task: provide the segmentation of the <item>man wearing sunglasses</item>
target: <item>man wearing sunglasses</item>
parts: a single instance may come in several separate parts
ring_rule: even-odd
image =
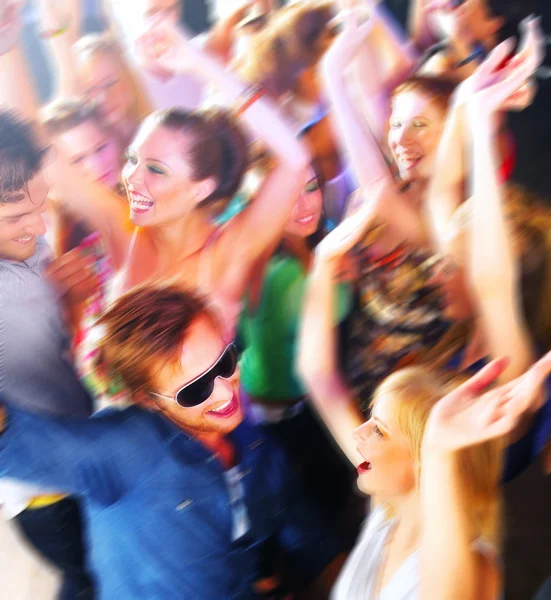
[[[134,289],[119,299],[102,319],[101,356],[132,393],[136,405],[121,411],[104,412],[89,420],[50,420],[23,412],[3,402],[0,442],[0,474],[39,484],[53,485],[84,497],[93,565],[100,588],[100,599],[147,600],[192,598],[196,600],[250,599],[263,597],[255,590],[264,543],[276,543],[281,551],[283,569],[297,589],[307,589],[310,598],[325,599],[342,562],[338,546],[322,521],[304,501],[280,450],[244,419],[239,392],[239,373],[235,348],[223,340],[220,325],[204,301],[176,287],[145,287]]]

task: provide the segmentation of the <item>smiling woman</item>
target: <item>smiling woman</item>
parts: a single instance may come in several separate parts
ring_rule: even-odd
[[[80,39],[74,48],[77,57],[78,75],[87,99],[95,103],[101,116],[107,125],[119,136],[122,146],[127,146],[135,132],[139,122],[151,112],[151,105],[136,76],[127,62],[122,50],[114,39],[106,34],[91,34]]]
[[[176,110],[158,112],[145,123],[129,150],[127,164],[123,171],[123,180],[129,195],[132,221],[137,225],[155,225],[174,219],[194,208],[204,208],[217,202],[217,212],[221,211],[220,201],[228,202],[238,190],[248,164],[248,144],[243,134],[229,116],[222,111],[199,112],[193,113]]]
[[[392,109],[388,139],[388,144],[402,180],[408,182],[423,178],[428,179],[433,174],[437,150],[443,131],[448,106],[456,85],[440,78],[416,76],[409,79],[393,91],[392,98]]]

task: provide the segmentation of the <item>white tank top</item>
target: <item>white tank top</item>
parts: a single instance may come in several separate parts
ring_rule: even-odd
[[[386,518],[384,508],[376,507],[368,518],[361,532],[355,547],[349,557],[332,591],[331,600],[417,600],[420,580],[419,559],[419,551],[415,552],[408,557],[398,569],[392,578],[378,595],[376,588],[384,554],[384,547],[395,520]]]
[[[397,519],[387,519],[383,506],[377,506],[366,521],[354,548],[343,568],[331,593],[331,600],[415,600],[419,599],[420,581],[420,551],[416,549],[402,564],[378,595],[376,588],[378,582],[384,554],[384,548],[389,534]],[[494,557],[497,561],[496,550],[492,545],[478,538],[473,544],[473,549],[480,554]]]

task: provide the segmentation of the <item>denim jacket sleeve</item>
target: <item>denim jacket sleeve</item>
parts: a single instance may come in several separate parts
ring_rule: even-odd
[[[16,479],[50,489],[55,489],[72,494],[91,497],[106,504],[113,502],[120,497],[127,486],[143,472],[139,465],[146,468],[147,456],[141,456],[140,447],[147,447],[148,428],[141,426],[140,419],[128,419],[121,415],[108,415],[104,417],[85,419],[52,418],[27,412],[10,406],[0,399],[0,403],[5,410],[4,430],[0,435],[0,476]],[[139,437],[144,445],[131,443],[134,436]],[[130,427],[122,426],[130,420]]]

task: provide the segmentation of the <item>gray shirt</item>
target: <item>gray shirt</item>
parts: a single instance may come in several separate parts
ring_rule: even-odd
[[[51,259],[50,249],[44,239],[38,239],[36,253],[27,261],[19,262],[0,259],[0,392],[9,402],[18,407],[55,416],[87,417],[92,409],[92,401],[79,381],[71,362],[70,351],[70,339],[63,320],[55,292],[41,275]],[[0,500],[4,516],[11,518],[26,507],[30,498],[42,492],[52,492],[52,490],[40,490],[4,479],[0,483]]]
[[[6,396],[10,402],[22,408],[39,411],[58,416],[86,417],[91,413],[92,401],[79,381],[72,364],[70,353],[70,339],[60,312],[58,299],[53,289],[42,277],[42,272],[51,260],[50,249],[44,239],[38,239],[36,253],[29,260],[22,262],[0,260],[0,393]]]

